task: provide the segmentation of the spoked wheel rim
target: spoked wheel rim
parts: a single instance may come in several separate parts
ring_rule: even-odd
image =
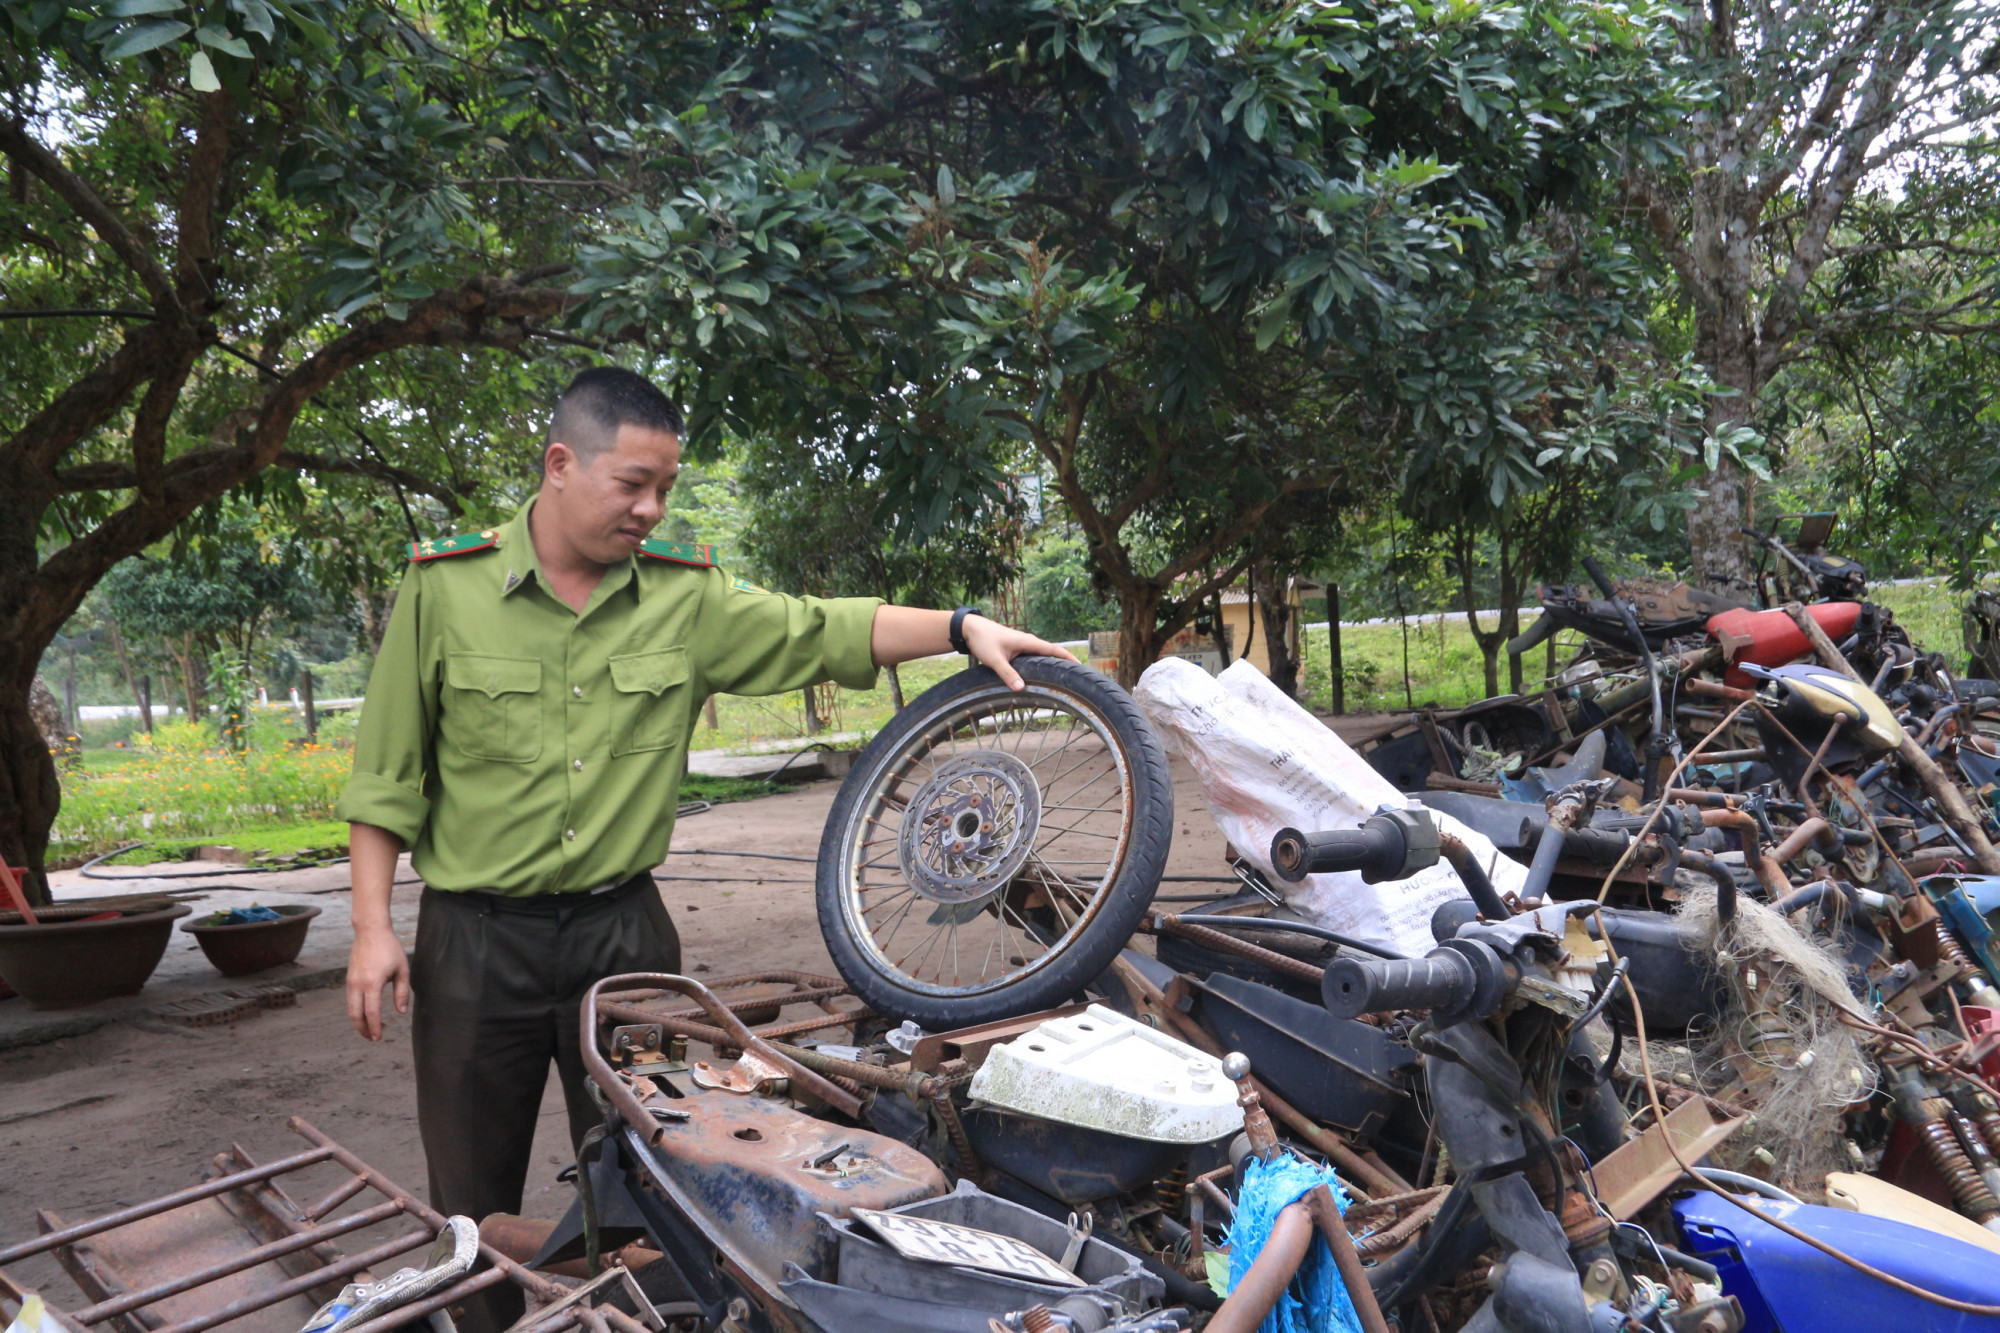
[[[999,685],[944,701],[869,767],[858,816],[847,823],[839,848],[840,906],[850,935],[872,966],[901,987],[935,997],[984,995],[1044,971],[1073,947],[1103,912],[1134,853],[1135,758],[1087,700],[1057,685],[1030,680],[1019,693]]]

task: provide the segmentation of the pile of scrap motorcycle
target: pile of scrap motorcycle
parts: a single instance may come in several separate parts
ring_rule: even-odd
[[[1700,1333],[2000,1329],[2000,820],[2000,686],[1918,651],[1811,526],[1789,545],[1772,540],[1756,608],[1646,584],[1543,588],[1544,617],[1515,652],[1568,628],[1589,641],[1538,693],[1417,715],[1357,753],[1287,702],[1275,703],[1268,762],[1223,761],[1258,680],[1163,662],[1132,696],[1087,667],[1024,658],[1020,691],[975,668],[914,699],[857,759],[833,805],[815,868],[820,927],[841,977],[607,977],[583,1001],[583,1051],[604,1120],[579,1153],[576,1202],[559,1224],[487,1219],[492,1247],[545,1272],[627,1271],[612,1287],[624,1313],[741,1333],[1152,1333],[1314,1329]],[[1189,759],[1232,852],[1213,877],[1162,874],[1175,824],[1167,747]],[[1366,796],[1347,818],[1310,795],[1313,754]]]
[[[1310,1328],[1696,1332],[2000,1327],[2000,1014],[1995,779],[2000,776],[2000,687],[1914,650],[1849,561],[1770,541],[1780,562],[1761,611],[1674,588],[1543,588],[1544,628],[1583,629],[1591,644],[1540,693],[1427,715],[1365,756],[1411,796],[1345,828],[1282,829],[1269,848],[1235,848],[1234,891],[1176,915],[1159,875],[1173,816],[1160,748],[1127,694],[1068,663],[1029,663],[1029,706],[975,670],[918,699],[858,760],[831,815],[819,860],[820,921],[846,985],[792,979],[825,1013],[756,1030],[731,986],[656,975],[609,978],[591,994],[583,1020],[607,1130],[583,1155],[578,1205],[542,1246],[540,1261],[636,1246],[648,1291],[717,1327],[845,1332]],[[1139,849],[1092,879],[1063,871],[1049,843],[1081,800],[1038,784],[1027,756],[1074,713],[1089,714],[1120,797],[1114,836]],[[1320,874],[1394,886],[1445,862],[1459,888],[1430,915],[1431,948],[1416,956],[1315,924],[1287,892]],[[1017,949],[993,972],[916,963],[850,889],[868,865],[894,871],[903,915],[940,931],[1012,921]],[[1462,829],[1527,866],[1504,895]],[[1275,1211],[1246,1193],[1282,1165],[1307,1182]],[[689,1035],[720,1053],[689,1063]]]

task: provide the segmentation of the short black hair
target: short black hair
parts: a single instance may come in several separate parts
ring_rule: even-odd
[[[628,424],[680,436],[685,432],[682,414],[659,388],[642,376],[620,367],[604,366],[587,369],[578,374],[560,396],[551,417],[545,444],[562,442],[575,453],[580,463],[587,466],[613,446],[618,428]]]

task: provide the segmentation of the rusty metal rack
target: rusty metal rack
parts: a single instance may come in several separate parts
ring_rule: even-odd
[[[705,991],[719,1007],[740,1018],[761,1039],[779,1039],[847,1025],[873,1012],[865,1007],[839,1008],[832,1001],[852,995],[849,987],[838,979],[800,972],[776,970],[720,977],[706,984]],[[678,1035],[722,1049],[742,1049],[734,1033],[721,1026],[706,1005],[661,1011],[647,1006],[662,1000],[686,998],[674,990],[641,989],[604,995],[598,1003],[598,1014],[623,1024],[657,1028],[662,1035]],[[822,1009],[822,1015],[784,1023],[773,1023],[784,1006],[809,1002]]]
[[[293,1117],[288,1126],[313,1146],[306,1151],[259,1165],[238,1147],[214,1159],[219,1174],[196,1185],[71,1226],[44,1210],[37,1217],[45,1234],[0,1250],[0,1267],[51,1252],[91,1303],[75,1310],[50,1309],[71,1329],[111,1328],[123,1333],[200,1333],[286,1303],[316,1307],[350,1280],[368,1281],[371,1266],[431,1245],[447,1219],[300,1117]],[[578,1291],[533,1273],[481,1241],[482,1266],[444,1289],[355,1326],[345,1333],[379,1333],[424,1318],[504,1281],[521,1287],[531,1310],[518,1329],[549,1333],[580,1324],[591,1333],[650,1333],[649,1327],[618,1309],[582,1305]],[[306,1207],[295,1203],[278,1181],[324,1162],[346,1169],[350,1177]],[[419,1226],[348,1256],[333,1241],[403,1216]],[[217,1246],[214,1223],[223,1208],[237,1226],[236,1243]],[[370,1191],[383,1201],[334,1217],[336,1210]],[[243,1247],[244,1234],[263,1243]]]

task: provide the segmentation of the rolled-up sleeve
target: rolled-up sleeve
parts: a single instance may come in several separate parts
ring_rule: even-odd
[[[434,653],[427,650],[422,597],[421,569],[411,569],[404,578],[369,679],[356,741],[354,768],[349,784],[336,807],[337,819],[372,825],[396,834],[407,846],[414,843],[429,817],[432,802],[425,792],[426,777],[433,769],[439,686]]]
[[[720,571],[713,572],[705,592],[695,643],[707,692],[752,695],[779,694],[830,680],[850,689],[873,689],[880,673],[872,658],[873,619],[882,599],[794,597],[741,587]]]

